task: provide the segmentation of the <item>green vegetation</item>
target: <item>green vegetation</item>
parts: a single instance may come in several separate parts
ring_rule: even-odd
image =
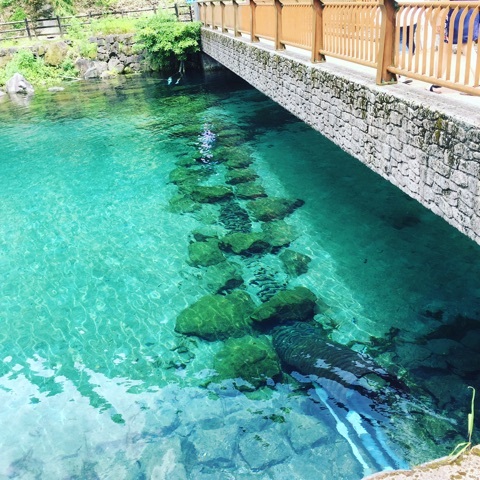
[[[174,67],[177,65],[182,69],[187,56],[200,51],[200,32],[201,26],[200,22],[182,23],[176,22],[174,15],[162,14],[158,14],[144,21],[139,23],[137,32],[138,48],[146,51],[147,58],[152,68],[156,70],[163,70]]]
[[[15,54],[7,64],[0,68],[0,85],[4,85],[9,78],[16,72],[20,73],[33,85],[49,86],[58,82],[65,78],[77,77],[77,73],[74,66],[77,58],[95,59],[97,55],[97,44],[89,41],[90,36],[135,33],[137,43],[135,47],[135,51],[145,51],[146,60],[152,70],[177,70],[182,74],[185,68],[184,63],[189,55],[198,52],[200,48],[200,32],[201,24],[197,22],[182,23],[177,21],[174,15],[163,13],[154,16],[135,18],[101,18],[88,25],[82,25],[83,19],[73,17],[68,20],[69,26],[64,39],[69,41],[69,48],[67,56],[63,63],[57,67],[46,65],[42,58],[33,54],[29,49],[37,43],[24,38],[17,42],[1,42],[0,47],[16,46],[24,49]],[[0,5],[6,4],[7,0],[3,0]]]
[[[468,441],[458,444],[455,448],[449,455],[455,458],[459,457],[461,454],[471,449],[472,443],[472,439],[474,424],[474,407],[475,397],[476,391],[474,387],[470,386],[467,388],[472,389],[471,410],[467,417],[467,421]]]
[[[11,61],[6,66],[4,69],[0,69],[0,84],[5,84],[7,80],[13,76],[17,72],[21,74],[33,84],[41,84],[46,85],[50,84],[59,76],[53,67],[46,66],[42,59],[35,57],[31,51],[27,50],[21,50],[13,56]]]

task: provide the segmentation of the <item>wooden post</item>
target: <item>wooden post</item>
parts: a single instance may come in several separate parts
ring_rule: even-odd
[[[234,37],[236,37],[240,36],[240,33],[238,27],[238,10],[239,6],[236,0],[233,0],[233,8],[234,28]]]
[[[29,19],[25,18],[26,31],[30,40],[31,40],[31,34],[28,22],[28,20]]]
[[[63,33],[61,24],[60,19],[61,18],[57,15],[56,19],[57,19],[58,26],[61,38],[62,36],[63,38]]]
[[[225,27],[225,2],[223,1],[220,2],[221,14],[221,31],[222,33],[227,32],[227,29]]]
[[[378,85],[396,83],[396,75],[388,71],[388,67],[394,65],[394,49],[396,20],[395,15],[395,0],[384,0],[384,4],[380,6],[382,15],[380,46],[378,53],[376,82]]]
[[[259,38],[256,34],[256,4],[254,0],[250,0],[251,17],[250,28],[250,38],[251,42],[259,42]]]
[[[282,42],[282,10],[283,6],[279,0],[274,0],[275,12],[275,50],[281,50],[285,49],[285,45]]]
[[[312,63],[325,62],[325,56],[321,53],[320,53],[323,48],[323,9],[324,7],[320,0],[313,0],[312,9],[313,7],[313,26],[312,30],[313,34],[312,43],[311,59]]]
[[[175,13],[177,20],[178,22],[179,18],[179,14],[178,5],[176,2],[174,5]]]

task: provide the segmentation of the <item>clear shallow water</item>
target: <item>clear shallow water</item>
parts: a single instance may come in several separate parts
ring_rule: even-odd
[[[177,213],[169,205],[178,188],[168,180],[178,161],[199,151],[198,136],[208,127],[215,133],[236,128],[252,149],[253,165],[268,195],[302,199],[306,203],[286,219],[301,235],[289,247],[312,258],[307,274],[292,279],[282,271],[277,255],[267,254],[250,260],[234,259],[244,271],[245,288],[259,302],[252,279],[260,263],[278,284],[307,286],[328,306],[315,319],[326,327],[333,340],[372,354],[383,367],[405,376],[412,394],[390,406],[381,431],[398,457],[411,464],[446,454],[465,437],[470,395],[466,385],[478,386],[480,323],[480,248],[260,94],[232,77],[210,77],[206,83],[199,81],[168,89],[162,79],[138,78],[112,83],[75,84],[59,94],[37,94],[29,105],[0,102],[0,280],[0,425],[0,478],[191,478],[360,479],[365,472],[346,440],[338,433],[333,416],[313,390],[288,378],[252,393],[240,393],[231,382],[211,383],[214,356],[223,345],[174,333],[175,320],[180,312],[213,289],[204,271],[188,264],[188,247],[195,229],[207,227],[222,230],[217,205],[206,205],[192,213]],[[203,184],[223,184],[226,173],[220,164]]]

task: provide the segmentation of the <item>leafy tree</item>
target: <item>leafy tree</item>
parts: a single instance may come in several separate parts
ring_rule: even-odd
[[[180,66],[180,70],[189,55],[200,51],[200,32],[201,26],[200,22],[187,22],[183,23],[176,21],[175,17],[171,15],[167,15],[163,13],[151,17],[139,24],[137,34],[138,48],[146,51],[147,59],[154,70],[164,70]]]

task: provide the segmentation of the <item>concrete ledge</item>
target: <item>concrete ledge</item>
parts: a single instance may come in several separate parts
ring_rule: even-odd
[[[480,477],[480,446],[474,446],[468,454],[465,454],[454,460],[449,457],[447,457],[420,465],[412,470],[407,470],[388,472],[381,472],[364,478],[363,480],[450,480],[454,479],[469,480],[478,480]]]
[[[475,241],[480,244],[480,109],[478,104],[457,101],[451,96],[435,95],[423,90],[409,89],[404,85],[376,86],[372,74],[330,63],[312,64],[306,58],[291,52],[278,52],[268,45],[255,43],[207,29],[202,29],[202,48],[204,52],[244,79],[350,154]]]

